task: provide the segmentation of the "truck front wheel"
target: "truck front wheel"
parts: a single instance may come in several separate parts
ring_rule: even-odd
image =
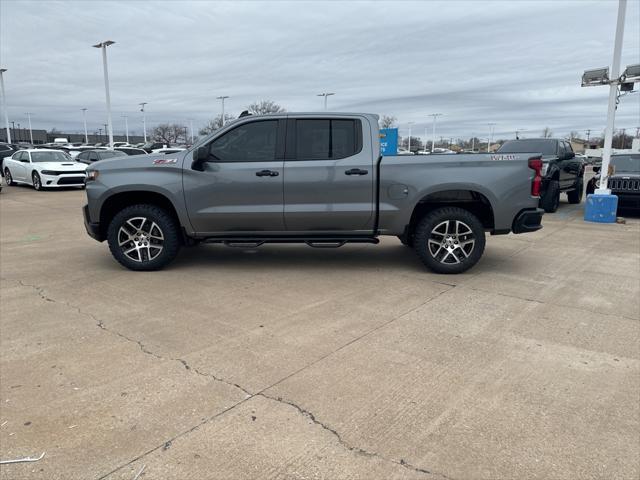
[[[159,270],[172,261],[176,256],[180,248],[179,231],[175,221],[165,210],[155,205],[141,204],[126,207],[115,215],[108,226],[107,239],[111,253],[118,262],[130,270],[141,271]]]
[[[457,207],[444,207],[431,212],[421,219],[417,227],[414,237],[414,247],[419,257],[428,268],[438,273],[451,274],[462,273],[476,264],[482,256],[485,246],[485,237],[484,228],[480,220],[474,215],[468,211]]]

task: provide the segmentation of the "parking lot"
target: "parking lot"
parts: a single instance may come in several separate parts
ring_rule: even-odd
[[[544,229],[533,234],[489,237],[485,256],[475,268],[459,276],[443,276],[427,272],[412,251],[393,238],[384,238],[381,244],[324,250],[288,244],[247,250],[208,245],[183,250],[176,262],[160,273],[133,273],[115,263],[106,247],[85,235],[80,209],[86,194],[78,190],[36,192],[26,187],[5,187],[0,194],[1,250],[0,456],[3,460],[45,454],[39,462],[2,465],[1,479],[132,479],[145,466],[139,479],[266,478],[456,479],[477,478],[639,478],[640,467],[640,220],[628,218],[626,224],[598,225],[583,222],[581,206],[562,203],[557,213],[544,216]]]

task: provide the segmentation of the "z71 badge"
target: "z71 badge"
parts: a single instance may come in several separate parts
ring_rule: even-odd
[[[491,160],[501,161],[506,160],[514,160],[516,159],[516,155],[510,154],[504,154],[502,155],[491,155]]]
[[[153,161],[154,166],[155,165],[159,165],[176,164],[177,162],[177,158],[164,158],[162,159],[157,159]]]

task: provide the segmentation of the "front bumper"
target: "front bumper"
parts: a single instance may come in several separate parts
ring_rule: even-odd
[[[512,226],[512,232],[516,234],[532,232],[536,231],[542,228],[541,220],[545,210],[539,208],[531,209],[522,210],[516,217]]]
[[[100,242],[104,241],[105,239],[101,231],[99,223],[90,221],[88,204],[83,207],[84,226],[89,236]]]

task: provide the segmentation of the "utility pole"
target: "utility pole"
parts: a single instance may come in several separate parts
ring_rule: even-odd
[[[586,129],[587,137],[587,144],[589,144],[591,130],[589,128],[587,131]]]
[[[147,140],[146,121],[145,110],[145,106],[148,102],[143,102],[138,104],[141,106],[141,110],[140,110],[143,114],[143,133],[144,141],[146,144]]]
[[[471,148],[472,152],[475,152],[475,135],[476,134],[472,133],[472,146]]]
[[[331,93],[325,92],[323,93],[317,94],[317,96],[321,96],[324,97],[324,109],[326,112],[327,108],[327,97],[330,96],[335,95],[335,93]]]
[[[32,146],[33,144],[33,137],[32,130],[31,117],[32,113],[30,112],[25,112],[25,113],[28,117],[29,130],[30,134],[30,140]]]
[[[108,124],[103,124],[105,128],[105,140],[108,141],[107,139],[108,137],[108,128],[107,130]],[[108,145],[112,147],[112,139],[110,143]]]
[[[85,137],[85,143],[89,144],[88,137],[87,127],[86,118],[86,114],[87,108],[83,108],[81,109],[83,112],[83,118]]]
[[[490,135],[488,143],[487,150],[488,154],[490,151],[492,141],[493,143],[494,126],[497,124],[495,123],[491,122],[486,124],[490,127]]]
[[[217,99],[221,100],[221,126],[224,126],[225,124],[225,99],[229,98],[229,96],[218,96]]]
[[[620,144],[621,144],[620,148],[623,149],[625,148],[625,142],[626,128],[622,128],[621,131],[621,140]]]
[[[5,89],[4,85],[3,74],[8,70],[0,67],[0,89],[2,97],[2,107],[4,115],[6,132],[7,136],[7,143],[11,144],[11,133],[9,129],[9,124],[7,108],[6,101]]]
[[[433,117],[432,130],[432,138],[431,153],[434,153],[435,143],[436,122],[437,117],[444,115],[441,113],[433,113],[435,114],[431,114],[427,115]]]
[[[191,119],[189,120],[190,124],[191,140],[191,144],[195,143],[194,142],[194,137],[193,124],[193,120]]]

